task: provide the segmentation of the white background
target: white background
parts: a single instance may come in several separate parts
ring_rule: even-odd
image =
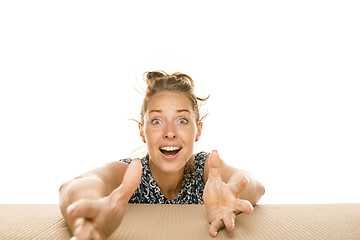
[[[266,194],[259,203],[312,203],[359,202],[360,116],[360,2],[356,0],[317,0],[285,1],[266,1],[158,1],[0,1],[0,203],[58,203],[58,186],[65,181],[108,162],[131,156],[132,151],[142,146],[136,123],[127,119],[137,118],[143,97],[134,87],[143,86],[142,75],[144,71],[161,69],[171,73],[179,71],[189,74],[195,81],[197,94],[201,97],[212,96],[202,111],[210,113],[205,122],[201,141],[196,144],[197,151],[217,149],[224,160],[234,166],[248,171],[266,186]]]

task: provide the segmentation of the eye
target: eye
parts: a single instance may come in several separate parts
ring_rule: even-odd
[[[158,119],[152,119],[151,122],[152,125],[158,125],[162,122]]]
[[[179,119],[179,123],[183,125],[186,125],[188,122],[188,120],[184,118],[180,118],[182,119]]]

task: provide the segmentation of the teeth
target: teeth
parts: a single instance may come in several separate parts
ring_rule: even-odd
[[[161,150],[168,151],[175,151],[180,149],[180,147],[162,147]]]

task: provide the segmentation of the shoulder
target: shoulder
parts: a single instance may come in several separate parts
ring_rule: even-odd
[[[94,177],[98,178],[103,182],[106,187],[106,191],[108,195],[109,194],[122,183],[122,180],[128,166],[129,165],[123,162],[113,161],[115,162],[110,162],[106,164],[101,167],[91,170],[77,177],[78,178]]]
[[[101,167],[94,169],[81,175],[82,176],[86,176],[95,175],[105,178],[108,176],[115,176],[125,172],[128,166],[128,164],[126,164],[123,162],[114,161],[106,164]]]
[[[220,156],[218,165],[219,163],[218,169],[221,177],[224,182],[227,183],[229,179],[230,179],[232,175],[238,172],[242,172],[243,174],[247,176],[251,176],[252,175],[243,170],[241,170],[237,168],[227,164]],[[205,183],[206,183],[210,169],[210,153],[207,157],[207,161],[205,162],[204,171],[204,179]]]

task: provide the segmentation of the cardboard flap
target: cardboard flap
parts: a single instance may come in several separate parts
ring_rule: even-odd
[[[236,216],[236,228],[230,232],[224,229],[220,231],[215,239],[306,239],[360,239],[360,203],[352,204],[324,204],[302,205],[257,205],[250,215],[242,213]],[[160,205],[129,204],[124,218],[120,226],[109,239],[113,240],[118,239],[157,239],[180,239],[191,240],[214,239],[209,234],[209,226],[203,205]],[[19,239],[71,239],[71,233],[60,212],[58,205],[0,205],[0,239],[14,240]]]

